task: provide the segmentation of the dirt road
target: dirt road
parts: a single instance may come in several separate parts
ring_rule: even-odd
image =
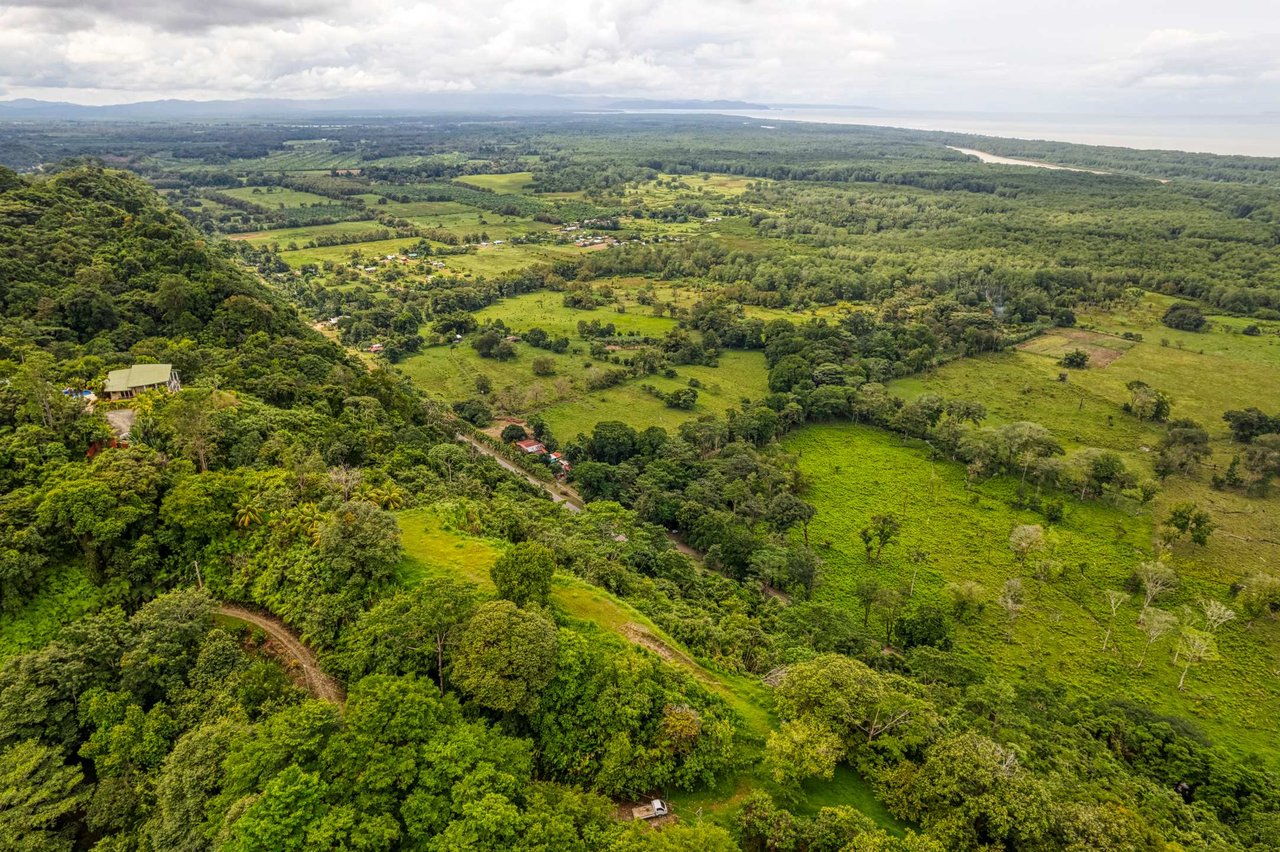
[[[287,666],[299,674],[305,688],[316,698],[333,703],[341,704],[345,699],[341,685],[334,679],[323,672],[313,651],[305,645],[279,620],[233,604],[222,604],[217,608],[218,613],[250,624],[262,630],[271,640],[286,659]]]
[[[504,457],[492,447],[482,441],[459,431],[455,436],[457,440],[464,442],[481,453],[494,459],[505,469],[521,477],[534,486],[543,490],[556,502],[562,504],[570,511],[576,513],[583,509],[583,501],[568,485],[540,480]]]

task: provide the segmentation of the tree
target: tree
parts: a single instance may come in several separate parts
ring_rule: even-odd
[[[684,410],[689,410],[693,409],[697,402],[698,396],[698,391],[690,387],[678,388],[666,394],[664,398],[665,405],[670,408]]]
[[[530,711],[537,706],[539,692],[555,677],[557,640],[555,625],[546,616],[521,610],[509,601],[501,600],[481,605],[462,630],[452,671],[452,679],[462,692],[481,705],[502,712]]]
[[[1009,749],[977,733],[960,733],[942,739],[930,747],[919,770],[909,776],[902,794],[906,804],[932,838],[948,849],[1039,849],[1050,828],[1052,798],[1040,781],[1020,767],[1016,755]]]
[[[1137,619],[1138,624],[1142,624],[1149,608],[1156,599],[1176,587],[1177,583],[1177,575],[1168,565],[1160,561],[1148,561],[1142,563],[1135,569],[1134,576],[1144,596],[1143,604]]]
[[[1177,539],[1187,534],[1196,545],[1205,546],[1215,526],[1210,515],[1193,502],[1187,501],[1174,505],[1163,523],[1164,527],[1174,531]]]
[[[1167,420],[1172,409],[1172,399],[1164,392],[1153,388],[1141,380],[1132,380],[1126,386],[1132,395],[1126,409],[1142,420],[1161,422]]]
[[[218,439],[217,416],[218,412],[237,406],[239,402],[234,394],[212,388],[183,388],[169,400],[163,409],[163,421],[172,432],[175,447],[198,464],[200,471],[208,471],[211,462],[210,455]]]
[[[766,516],[770,524],[779,531],[784,531],[799,523],[802,527],[805,546],[809,547],[808,525],[816,513],[816,508],[785,490],[780,492],[769,502],[766,512]]]
[[[510,443],[518,441],[525,440],[528,436],[524,427],[516,423],[512,423],[504,427],[501,433],[500,438],[503,443]]]
[[[345,674],[348,682],[354,682],[367,675],[373,674],[426,676],[434,671],[439,688],[443,691],[446,665],[445,653],[475,609],[475,588],[452,578],[440,578],[381,600],[371,609],[361,613],[354,625],[343,633],[341,642],[331,661],[336,670]]]
[[[1221,602],[1211,599],[1201,599],[1200,604],[1204,614],[1207,631],[1212,634],[1216,633],[1222,626],[1236,618],[1236,613]]]
[[[1173,329],[1197,332],[1203,329],[1207,321],[1198,307],[1192,304],[1180,302],[1169,307],[1162,317],[1163,324]]]
[[[1010,547],[1018,560],[1020,568],[1025,570],[1027,560],[1031,554],[1043,550],[1045,546],[1044,530],[1039,524],[1034,525],[1021,525],[1014,527],[1010,535],[1009,542]]]
[[[551,581],[556,565],[555,555],[548,547],[536,542],[522,542],[512,547],[496,561],[489,573],[496,587],[498,596],[514,603],[520,608],[530,603],[546,605],[550,594]]]
[[[901,529],[901,524],[895,514],[888,513],[873,515],[870,524],[862,529],[859,534],[867,554],[868,559],[874,562],[878,562],[883,548],[893,541]]]
[[[1025,605],[1025,596],[1021,580],[1017,577],[1006,580],[999,597],[998,602],[1005,612],[1007,618],[1006,641],[1012,644],[1014,625]]]
[[[0,848],[33,852],[60,852],[72,849],[76,833],[73,817],[85,801],[82,772],[78,767],[65,765],[59,752],[34,740],[23,740],[0,752]]]
[[[1154,609],[1149,612],[1141,623],[1141,629],[1147,636],[1147,641],[1136,667],[1139,671],[1143,666],[1150,647],[1159,639],[1173,630],[1179,620],[1174,615],[1164,610]]]
[[[879,673],[858,661],[838,654],[827,654],[792,666],[774,694],[779,714],[785,720],[806,720],[821,729],[836,734],[848,747],[870,745],[890,736],[903,743],[920,743],[935,719],[935,709],[923,696],[918,685],[897,675]],[[804,729],[791,729],[791,735]]]
[[[1180,691],[1184,688],[1186,676],[1192,666],[1218,657],[1216,643],[1211,633],[1190,628],[1185,628],[1182,632],[1179,639],[1179,653],[1186,661],[1177,687]]]
[[[1073,369],[1082,369],[1088,366],[1089,358],[1089,353],[1081,349],[1077,348],[1063,355],[1059,362],[1060,366]]]
[[[874,578],[868,578],[858,582],[855,588],[855,595],[863,605],[864,611],[864,627],[868,626],[870,613],[873,607],[880,600],[881,584]]]
[[[796,787],[805,779],[811,778],[832,779],[837,762],[844,756],[846,750],[838,736],[811,719],[801,718],[784,722],[768,735],[765,753],[766,762],[775,781],[788,787]]]
[[[1107,628],[1102,645],[1102,650],[1106,651],[1112,633],[1119,608],[1130,599],[1130,595],[1125,592],[1112,590],[1108,590],[1105,594],[1110,613]]]
[[[455,472],[465,465],[469,457],[467,451],[462,447],[456,444],[439,444],[431,448],[427,454],[427,459],[432,468],[445,476],[447,482],[452,483]]]

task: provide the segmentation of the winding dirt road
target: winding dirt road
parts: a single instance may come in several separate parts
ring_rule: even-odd
[[[216,613],[248,623],[262,630],[272,640],[286,660],[288,666],[300,675],[305,688],[316,698],[341,705],[345,699],[341,685],[320,668],[315,653],[303,643],[278,619],[232,604],[220,604]]]

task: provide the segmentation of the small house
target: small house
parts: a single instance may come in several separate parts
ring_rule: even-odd
[[[368,347],[367,351],[371,353],[380,353],[384,351],[384,345],[379,343],[374,343]]]
[[[138,364],[128,368],[110,371],[104,384],[103,393],[110,400],[125,400],[134,398],[137,394],[147,390],[164,389],[170,392],[175,392],[181,389],[179,377],[170,364]]]
[[[532,455],[542,455],[546,453],[546,449],[544,445],[535,439],[525,439],[516,442],[516,444],[524,453]]]

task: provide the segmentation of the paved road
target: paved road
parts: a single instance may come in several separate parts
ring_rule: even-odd
[[[507,470],[523,478],[531,484],[545,491],[554,501],[563,505],[570,511],[576,513],[582,510],[583,502],[579,496],[567,486],[538,479],[504,457],[489,445],[467,434],[460,432],[455,435],[458,440],[466,443],[480,452],[494,459]],[[667,536],[677,550],[699,561],[703,559],[703,554],[687,544],[676,534],[668,531]],[[562,489],[569,494],[561,493]]]
[[[232,604],[222,604],[217,609],[218,613],[253,625],[267,634],[289,659],[289,663],[301,672],[305,687],[316,698],[333,703],[341,704],[344,700],[343,690],[340,684],[321,669],[313,651],[305,645],[278,619]]]

